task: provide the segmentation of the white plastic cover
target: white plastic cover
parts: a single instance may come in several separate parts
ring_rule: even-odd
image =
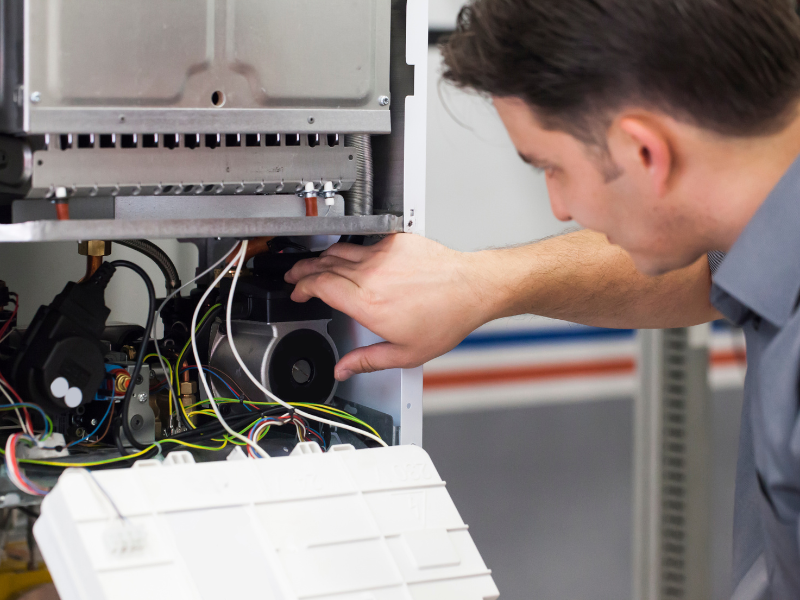
[[[428,454],[416,446],[401,446],[388,448],[329,452],[297,452],[286,458],[196,463],[182,454],[167,464],[144,460],[131,469],[89,473],[76,469],[66,471],[44,502],[34,532],[62,600],[218,600],[222,598],[349,600],[495,600],[500,594]]]

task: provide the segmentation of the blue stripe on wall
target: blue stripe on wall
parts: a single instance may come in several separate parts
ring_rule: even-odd
[[[568,327],[548,328],[494,332],[478,332],[470,335],[456,347],[456,350],[477,349],[502,346],[549,344],[563,342],[576,342],[629,339],[635,336],[635,329],[609,329],[574,325]],[[717,321],[713,323],[713,330],[729,330],[732,326],[724,321]]]
[[[635,330],[629,329],[609,329],[579,326],[559,328],[546,328],[531,330],[522,330],[498,332],[480,332],[472,334],[463,341],[456,349],[473,349],[511,345],[544,344],[556,342],[573,342],[597,340],[626,339],[633,337]]]

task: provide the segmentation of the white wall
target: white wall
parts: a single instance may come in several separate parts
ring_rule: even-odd
[[[10,289],[20,294],[20,312],[19,323],[21,327],[28,326],[40,304],[49,304],[68,282],[79,280],[85,274],[86,258],[77,254],[77,243],[73,242],[60,243],[24,244],[0,244],[0,278],[6,281]],[[145,324],[147,296],[144,285],[136,274],[126,269],[119,269],[106,290],[106,304],[113,310],[108,321]],[[156,240],[157,244],[170,255],[177,267],[182,280],[187,281],[194,277],[194,270],[197,259],[197,248],[191,244],[181,244],[174,240]],[[130,249],[114,244],[112,255],[105,260],[126,259],[136,263],[144,268],[153,281],[157,295],[163,298],[165,293],[164,278],[157,266],[149,259]]]
[[[521,161],[490,101],[477,95],[464,93],[448,85],[440,84],[441,57],[437,48],[429,50],[429,102],[427,184],[427,235],[452,248],[464,251],[525,243],[562,232],[572,225],[559,222],[551,213],[544,177]]]

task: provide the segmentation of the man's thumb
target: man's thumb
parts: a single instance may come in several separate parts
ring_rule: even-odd
[[[356,349],[344,356],[335,367],[335,378],[339,381],[344,381],[356,374],[367,373],[404,366],[401,359],[400,350],[397,346],[388,342],[383,342],[376,344]]]

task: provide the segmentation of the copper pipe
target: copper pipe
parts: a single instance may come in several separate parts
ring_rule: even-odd
[[[103,256],[87,256],[87,261],[86,272],[84,280],[87,280],[93,276],[103,263]]]
[[[306,217],[318,217],[318,211],[317,196],[308,197],[308,195],[305,199],[306,209]]]
[[[269,243],[275,238],[272,236],[266,236],[253,239],[248,242],[248,246],[244,261],[244,265],[252,258],[269,250]]]
[[[69,206],[67,201],[56,201],[56,211],[58,220],[69,220]]]

